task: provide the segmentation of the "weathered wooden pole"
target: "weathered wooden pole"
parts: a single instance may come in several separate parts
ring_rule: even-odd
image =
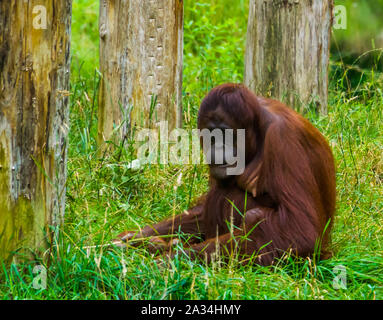
[[[0,259],[7,259],[12,251],[21,247],[26,247],[37,250],[46,244],[46,236],[51,230],[48,226],[59,224],[63,217],[64,211],[67,151],[70,46],[71,0],[53,1],[49,0],[21,1],[0,1]]]
[[[100,70],[102,74],[99,98],[99,118],[98,137],[99,143],[110,139],[115,132],[118,141],[126,134],[128,129],[136,126],[149,128],[153,123],[164,120],[168,121],[170,129],[181,126],[182,70],[183,38],[183,0],[100,0]]]
[[[273,97],[283,101],[299,110],[313,103],[318,110],[324,113],[327,111],[329,54],[333,4],[333,0],[250,0],[244,79],[245,84],[258,94]]]

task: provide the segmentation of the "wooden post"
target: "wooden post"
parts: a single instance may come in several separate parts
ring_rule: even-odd
[[[318,110],[323,113],[327,112],[329,55],[333,0],[250,0],[244,80],[245,84],[258,94],[265,96],[270,96],[281,100],[299,110],[313,102]]]
[[[183,38],[183,0],[101,0],[100,7],[100,68],[102,75],[99,99],[99,116],[98,139],[100,143],[111,138],[114,129],[118,140],[125,136],[128,129],[136,126],[149,128],[154,122],[167,120],[170,129],[181,126],[182,70]]]
[[[7,259],[12,251],[21,247],[40,249],[46,242],[46,234],[50,232],[49,225],[56,225],[60,223],[64,214],[67,150],[70,46],[71,0],[55,1],[47,0],[29,1],[0,1],[0,259]]]

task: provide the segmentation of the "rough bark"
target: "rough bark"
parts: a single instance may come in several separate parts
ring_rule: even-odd
[[[24,1],[0,1],[0,258],[7,258],[13,250],[23,247],[38,249],[44,245],[51,230],[49,226],[59,224],[63,218],[66,174],[68,120],[71,5],[71,0],[55,1],[48,0]],[[43,26],[46,19],[46,28]]]
[[[324,113],[327,111],[328,86],[328,70],[333,0],[250,0],[245,63],[245,84],[258,94],[279,99],[300,110],[313,102],[317,109]]]
[[[128,129],[136,126],[148,128],[157,121],[168,120],[170,129],[181,126],[182,70],[183,36],[183,0],[101,0],[100,7],[100,68],[102,75],[99,99],[99,116],[98,139],[100,143],[111,138],[114,129],[118,139],[124,137]]]

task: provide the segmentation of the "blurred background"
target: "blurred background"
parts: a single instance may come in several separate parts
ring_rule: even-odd
[[[336,0],[335,5],[344,5],[347,10],[347,30],[334,30],[333,35],[333,41],[332,50],[333,58],[338,59],[341,55],[344,60],[351,64],[359,57],[358,64],[362,67],[370,67],[375,65],[381,53],[378,52],[366,53],[372,50],[383,48],[383,0]],[[381,71],[382,69],[382,60],[378,64]],[[365,54],[362,58],[359,56]]]
[[[241,80],[241,68],[245,46],[248,8],[248,0],[202,0],[196,1],[184,0],[185,10],[185,72],[186,76],[193,65],[215,61],[215,71],[219,71],[224,79],[226,75],[228,80]],[[347,29],[334,29],[331,49],[333,70],[340,70],[336,66],[341,66],[348,71],[348,76],[352,84],[359,83],[361,74],[374,70],[383,71],[383,62],[381,58],[383,45],[383,0],[335,0],[335,5],[342,5],[346,7],[347,15]],[[73,0],[72,46],[73,58],[72,68],[75,76],[81,73],[93,74],[98,65],[98,0]],[[207,75],[199,74],[199,77],[214,77],[214,71],[210,68]]]

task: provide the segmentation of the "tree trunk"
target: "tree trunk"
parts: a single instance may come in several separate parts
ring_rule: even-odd
[[[67,150],[70,44],[71,0],[53,1],[49,0],[29,1],[0,1],[0,259],[9,257],[11,251],[25,246],[37,250],[46,244],[46,235],[52,231],[48,226],[59,224],[63,218],[64,210]]]
[[[110,139],[115,132],[118,140],[125,136],[128,129],[136,126],[149,128],[156,121],[168,120],[170,129],[181,126],[182,70],[183,38],[183,0],[102,0],[100,4],[100,67],[102,75],[99,99],[99,118],[98,137],[99,143]]]
[[[250,0],[244,80],[245,84],[258,94],[279,99],[299,110],[307,107],[312,103],[320,112],[327,113],[329,55],[333,0]]]

